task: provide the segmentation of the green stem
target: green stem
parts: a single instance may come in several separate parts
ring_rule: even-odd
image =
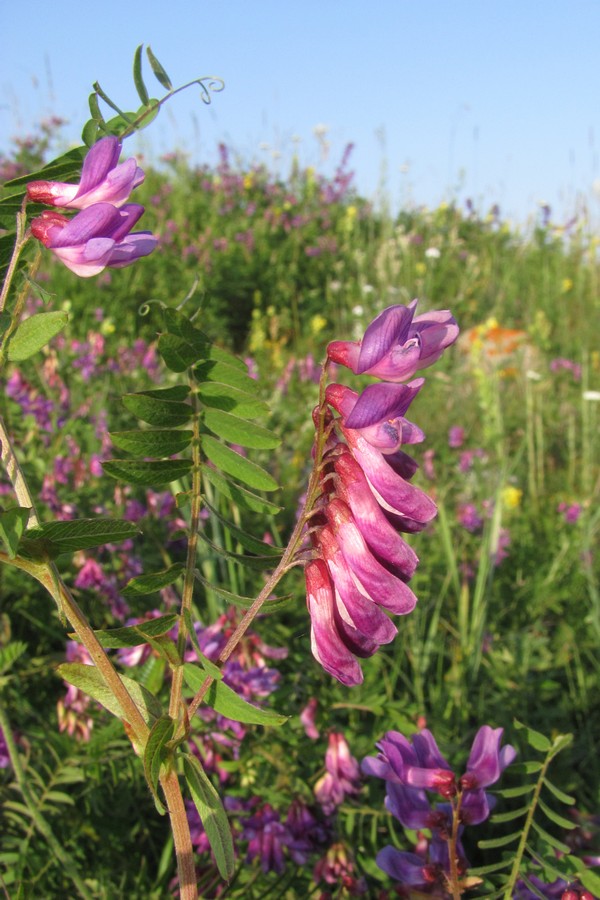
[[[521,836],[514,860],[507,886],[504,896],[504,900],[511,900],[514,887],[518,879],[521,864],[537,806],[547,770],[551,760],[552,749],[547,755],[542,766],[534,791],[532,799],[522,831]]]
[[[10,560],[5,553],[0,553],[0,561],[8,562],[32,575],[46,588],[66,617],[102,675],[107,686],[116,698],[127,721],[139,745],[143,747],[150,731],[141,714],[87,620],[70,592],[62,580],[54,563],[50,561],[31,561],[16,557]],[[38,519],[34,502],[1,416],[0,417],[0,434],[2,461],[13,486],[20,506],[31,510],[29,520],[30,524],[38,524]]]
[[[191,508],[185,573],[182,593],[181,612],[178,635],[178,649],[179,657],[183,659],[187,642],[188,634],[185,613],[191,612],[194,587],[199,523],[202,506],[202,496],[200,438],[199,413],[197,396],[194,387],[192,375],[190,378],[192,382],[191,400],[193,409],[193,421],[192,458],[193,462],[192,473]],[[183,682],[183,669],[181,665],[172,669],[172,684],[170,696],[169,714],[174,720],[178,719],[181,703],[181,698]]]
[[[10,288],[16,269],[20,255],[30,235],[27,230],[26,225],[26,212],[27,196],[25,196],[20,209],[16,217],[16,229],[15,242],[10,260],[7,269],[6,276],[0,294],[0,312],[4,311]]]
[[[320,383],[317,429],[315,447],[314,463],[308,485],[305,504],[279,563],[267,580],[263,588],[246,612],[219,655],[217,662],[220,666],[230,657],[264,604],[285,574],[296,564],[294,558],[302,542],[305,525],[309,520],[316,500],[320,493],[321,465],[327,438],[327,405],[325,400],[328,360],[323,367]],[[188,715],[191,720],[214,680],[211,676],[207,676],[188,707]]]
[[[75,863],[56,838],[50,826],[39,810],[34,794],[30,791],[13,736],[9,720],[2,704],[0,704],[0,727],[2,731],[16,782],[22,797],[35,827],[46,842],[56,858],[76,888],[80,896],[86,900],[92,900],[92,895],[88,889]]]
[[[160,781],[168,808],[177,860],[180,895],[180,900],[197,900],[196,874],[194,862],[194,854],[186,811],[177,774],[174,770],[170,770],[161,776]]]
[[[462,793],[459,793],[455,803],[453,803],[453,813],[452,830],[448,846],[450,870],[450,889],[452,893],[453,900],[460,900],[461,895],[460,880],[460,875],[458,867],[458,858],[457,849],[460,821],[460,811],[462,800]]]

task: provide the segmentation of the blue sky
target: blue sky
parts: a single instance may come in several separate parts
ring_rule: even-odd
[[[71,0],[7,0],[2,16],[4,41],[0,61],[0,151],[6,152],[11,136],[32,133],[38,120],[53,113],[71,121],[64,138],[76,142],[87,113],[87,96],[94,81],[124,107],[137,105],[130,69],[136,45],[149,44],[176,84],[207,73],[222,76],[227,86],[206,108],[193,90],[174,99],[140,141],[142,150],[152,158],[176,148],[187,150],[194,161],[214,161],[217,142],[224,140],[245,160],[262,160],[284,172],[295,148],[302,162],[332,171],[349,141],[355,144],[352,163],[359,192],[371,198],[382,192],[395,210],[402,204],[435,205],[443,199],[471,197],[483,211],[497,201],[505,217],[524,222],[545,201],[553,207],[555,221],[566,218],[583,202],[598,219],[600,176],[600,2],[596,0],[264,0],[106,1],[97,4]],[[324,163],[314,127],[326,125],[330,156]]]

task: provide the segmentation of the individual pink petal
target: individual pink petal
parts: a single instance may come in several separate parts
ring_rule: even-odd
[[[382,560],[394,567],[394,571],[406,580],[410,579],[418,563],[418,556],[395,529],[386,517],[377,501],[359,464],[349,452],[344,452],[336,458],[334,465],[335,470],[340,477],[340,483],[336,494],[349,505],[358,527],[370,548]]]
[[[345,685],[350,686],[362,683],[363,675],[358,661],[341,639],[337,631],[333,615],[333,588],[327,567],[322,560],[317,559],[309,562],[305,568],[305,575],[307,594],[307,603],[311,620],[311,648],[314,656],[324,669]]]
[[[333,500],[326,506],[326,516],[348,566],[355,580],[365,594],[378,604],[397,614],[405,614],[413,610],[417,601],[415,596],[408,586],[385,568],[372,554],[354,520],[348,506],[340,500]]]

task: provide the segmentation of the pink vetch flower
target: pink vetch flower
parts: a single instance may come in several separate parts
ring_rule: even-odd
[[[300,714],[300,719],[307,737],[313,740],[318,740],[320,733],[316,725],[316,714],[318,702],[316,697],[311,697],[306,705]]]
[[[31,222],[31,233],[73,272],[81,277],[90,277],[98,274],[106,267],[118,268],[128,266],[141,257],[149,255],[157,246],[157,239],[149,232],[129,233],[144,212],[144,207],[137,204],[128,204],[119,209],[109,203],[101,202],[83,210],[70,219],[52,210],[46,210]]]
[[[145,175],[133,157],[118,165],[122,144],[116,137],[109,136],[99,140],[88,152],[83,163],[80,184],[73,184],[45,181],[32,181],[27,186],[27,194],[30,201],[64,208],[85,209],[99,202],[106,202],[120,208],[127,201],[132,190],[143,182]]]
[[[425,437],[423,431],[404,417],[412,401],[426,381],[421,377],[408,384],[379,383],[367,386],[360,395],[348,388],[339,384],[330,384],[326,390],[326,401],[339,413],[344,426],[359,433],[373,446],[385,454],[395,453],[404,444],[420,443]]]
[[[418,300],[414,300],[407,306],[397,305],[386,308],[370,323],[361,341],[335,341],[329,344],[327,352],[330,360],[348,367],[356,374],[366,374],[392,382],[407,381],[417,371],[434,363],[441,355],[458,337],[459,329],[455,320],[448,310],[434,311],[414,317]]]
[[[331,815],[347,796],[356,796],[360,790],[360,769],[357,761],[352,755],[348,744],[343,734],[334,732],[329,735],[328,746],[325,757],[325,765],[326,771],[316,784],[314,788],[315,797],[321,806],[325,815]]]

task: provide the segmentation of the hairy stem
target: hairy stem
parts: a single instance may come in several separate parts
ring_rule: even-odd
[[[198,896],[196,884],[196,875],[193,854],[193,849],[187,815],[177,774],[173,769],[160,777],[160,783],[164,793],[171,824],[177,861],[180,895],[180,900],[197,900]]]
[[[452,893],[453,900],[460,900],[461,894],[461,890],[459,882],[460,876],[458,864],[458,858],[457,849],[460,821],[460,811],[463,794],[459,793],[455,803],[453,803],[453,812],[452,829],[448,847],[449,854],[450,874],[450,889]]]

